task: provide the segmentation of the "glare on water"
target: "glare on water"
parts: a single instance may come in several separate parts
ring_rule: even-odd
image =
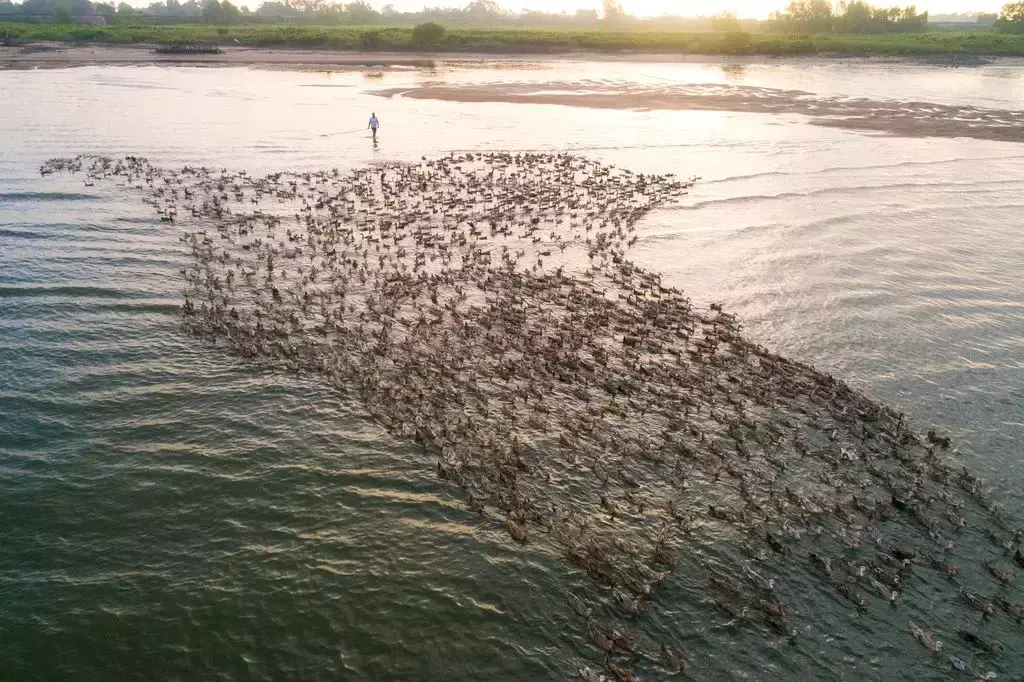
[[[806,91],[818,94],[1013,109],[1020,100],[1024,67],[1014,62],[957,70],[906,64],[845,64],[801,61],[741,66],[539,62],[526,67],[387,71],[382,80],[352,73],[172,68],[93,68],[0,74],[0,300],[0,582],[7,596],[0,617],[1,677],[131,676],[150,669],[171,677],[557,679],[602,661],[582,620],[565,606],[565,593],[594,594],[592,583],[554,548],[513,543],[502,524],[480,522],[456,487],[439,480],[418,449],[374,424],[361,407],[310,376],[267,373],[183,334],[179,312],[188,250],[136,195],[108,184],[37,175],[44,159],[78,153],[145,156],[164,168],[195,165],[263,172],[354,168],[442,156],[452,150],[571,152],[634,171],[702,177],[686,196],[641,220],[631,258],[701,304],[722,303],[754,340],[785,356],[812,364],[906,414],[918,428],[949,432],[967,464],[1018,519],[1024,470],[1015,446],[1024,436],[1024,285],[1019,275],[1024,249],[1019,233],[1024,146],[965,138],[903,138],[814,126],[797,114],[612,109],[380,97],[373,90],[438,84],[518,83],[658,86],[702,83]],[[795,645],[736,624],[699,603],[707,580],[679,569],[646,615],[642,632],[677,645],[698,678],[786,679],[802,676],[945,679],[951,653],[983,673],[988,660],[956,634],[965,627],[1005,646],[991,666],[1009,674],[1024,654],[1008,617],[949,622],[940,655],[914,642],[906,612],[875,601],[862,617],[835,592],[822,592]],[[701,560],[729,564],[737,548],[708,542]],[[1020,603],[1019,589],[974,577],[992,583],[987,593]],[[373,110],[382,122],[377,145],[361,129]],[[640,660],[640,677],[657,677],[659,666]],[[923,582],[906,589],[923,602],[930,590]],[[818,590],[795,573],[791,589]]]

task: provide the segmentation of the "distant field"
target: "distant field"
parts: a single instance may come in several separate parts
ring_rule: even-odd
[[[13,42],[45,40],[78,43],[132,44],[137,43],[168,44],[203,43],[271,47],[320,48],[342,50],[375,50],[501,53],[554,53],[574,51],[619,52],[627,51],[672,54],[730,54],[783,55],[828,53],[850,55],[1024,55],[1024,35],[1008,35],[995,33],[942,31],[913,34],[862,35],[787,35],[763,33],[653,32],[598,30],[491,29],[456,28],[448,30],[439,42],[427,45],[415,43],[410,27],[327,27],[288,25],[253,25],[222,27],[195,24],[171,26],[94,26],[16,23],[0,23],[0,40],[6,33]]]

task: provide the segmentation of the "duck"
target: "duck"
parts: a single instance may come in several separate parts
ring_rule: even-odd
[[[816,569],[811,575],[862,609],[868,601],[855,587],[861,577],[892,603],[926,536],[944,551],[953,547],[939,526],[951,523],[960,537],[985,530],[966,527],[980,507],[997,527],[1012,531],[975,475],[939,462],[948,437],[917,434],[904,416],[869,399],[836,378],[778,355],[741,336],[738,318],[717,301],[702,308],[656,273],[629,260],[642,219],[686,194],[689,184],[662,174],[633,174],[573,155],[473,153],[363,169],[253,175],[227,169],[161,169],[138,157],[107,160],[87,157],[44,163],[43,173],[83,171],[96,186],[119,177],[182,235],[185,332],[269,368],[310,373],[363,402],[372,419],[395,436],[415,443],[424,467],[435,467],[442,484],[463,488],[469,511],[489,523],[485,509],[499,512],[513,541],[555,545],[591,579],[608,587],[612,602],[629,615],[657,603],[652,591],[681,560],[702,562],[658,528],[691,531],[703,515],[724,522],[722,532],[766,541],[743,549],[749,559],[788,562],[798,539],[816,549],[798,556]],[[741,616],[756,609],[780,636],[789,632],[774,583],[744,564],[722,609]],[[871,573],[821,549],[819,538],[856,550],[861,538],[873,537],[886,556],[875,555]],[[953,578],[958,569],[935,548],[925,558],[939,573],[922,572],[917,578]],[[895,540],[886,523],[898,509],[917,520]],[[989,531],[997,545],[1024,565],[1016,537]],[[1018,607],[974,597],[960,600],[983,613]],[[589,621],[591,608],[567,598],[567,607]],[[987,570],[1002,582],[1013,574],[991,561]],[[887,501],[876,500],[879,488],[891,491]],[[612,637],[610,654],[624,651]]]

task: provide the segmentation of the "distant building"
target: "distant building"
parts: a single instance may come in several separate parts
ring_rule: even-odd
[[[79,16],[73,17],[75,24],[101,26],[107,24],[106,20],[103,16],[95,15],[90,15],[86,16]]]

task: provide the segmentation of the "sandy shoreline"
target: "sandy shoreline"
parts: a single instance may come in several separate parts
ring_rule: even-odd
[[[811,124],[910,137],[962,137],[999,141],[1024,142],[1024,112],[920,102],[820,96],[808,92],[736,85],[685,84],[648,86],[583,83],[551,82],[545,83],[463,84],[381,89],[374,93],[380,96],[440,100],[465,103],[547,104],[602,109],[658,110],[694,110],[776,114],[795,114],[809,117]]]
[[[546,54],[367,52],[338,51],[317,49],[222,47],[222,54],[159,54],[154,51],[155,45],[110,46],[104,45],[70,46],[52,43],[37,43],[32,46],[14,47],[0,47],[0,69],[68,68],[89,65],[159,65],[238,66],[308,70],[325,68],[408,67],[431,67],[438,63],[524,62],[583,59],[597,61],[654,61],[669,62],[722,61],[722,58],[703,57],[698,55],[678,55],[575,53]]]
[[[380,89],[374,94],[467,103],[548,104],[594,108],[649,110],[696,110],[805,115],[812,124],[911,137],[963,137],[1000,141],[1024,142],[1024,112],[917,102],[882,101],[817,96],[807,92],[741,86],[689,84],[647,86],[560,82],[544,83],[502,83],[449,85]],[[106,45],[70,46],[58,43],[36,43],[30,46],[0,48],[0,70],[62,69],[92,65],[119,66],[143,66],[242,67],[279,70],[328,71],[455,66],[486,68],[542,68],[545,63],[576,61],[651,63],[734,63],[739,64],[820,62],[822,57],[737,57],[624,53],[500,54],[363,52],[310,49],[226,47],[221,54],[157,54],[153,45],[110,46]],[[920,59],[885,57],[859,57],[849,61],[903,64]]]
[[[590,61],[652,63],[733,63],[750,64],[779,62],[818,61],[822,59],[880,63],[922,62],[921,58],[886,57],[857,57],[830,55],[773,57],[769,56],[742,56],[624,52],[615,53],[595,52],[524,53],[362,52],[321,49],[222,47],[222,54],[158,54],[154,52],[155,45],[141,44],[119,46],[105,45],[74,45],[40,42],[25,46],[0,46],[0,70],[25,70],[47,68],[68,68],[92,65],[142,66],[146,65],[247,67],[303,70],[408,67],[428,68],[441,62],[466,64],[503,62],[512,63],[547,61]]]
[[[391,66],[414,67],[430,67],[439,59],[450,59],[446,56],[405,53],[359,53],[338,51],[234,47],[222,48],[222,54],[157,54],[153,45],[110,46],[101,45],[70,46],[43,43],[27,47],[0,47],[0,69],[70,68],[91,65],[142,65],[243,66],[304,69],[386,67]]]

